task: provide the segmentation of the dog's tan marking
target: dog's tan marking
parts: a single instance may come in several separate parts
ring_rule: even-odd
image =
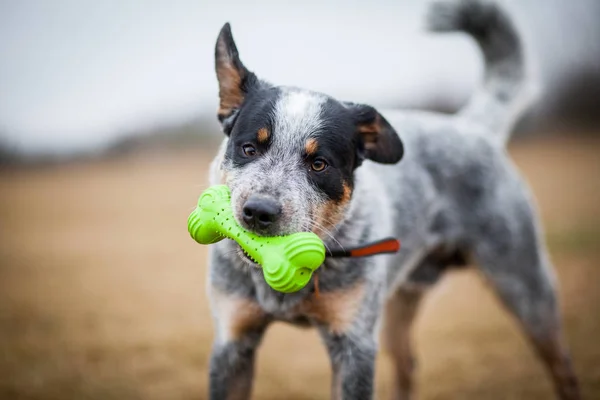
[[[381,123],[379,114],[377,115],[374,121],[370,123],[366,123],[358,126],[358,130],[362,137],[366,149],[371,150],[375,149],[378,137],[382,129]]]
[[[574,373],[571,359],[566,349],[564,340],[557,328],[553,332],[549,332],[548,337],[544,339],[538,338],[535,345],[539,355],[548,366],[553,380],[561,399],[571,399],[580,400],[579,390],[579,383],[577,377]]]
[[[300,306],[300,312],[310,318],[327,325],[330,331],[335,334],[342,334],[348,331],[354,321],[364,295],[365,294],[364,283],[359,283],[349,288],[328,292],[321,292],[319,296],[311,296],[304,301]]]
[[[218,49],[217,54],[216,71],[219,84],[219,94],[220,102],[218,112],[219,117],[226,117],[230,115],[233,110],[240,107],[244,100],[244,93],[242,89],[242,80],[241,71],[234,66],[232,61],[229,57],[227,47],[223,40],[219,40],[217,44]]]
[[[307,155],[315,155],[318,148],[318,144],[316,139],[312,138],[311,138],[307,140],[305,144],[305,150]]]
[[[222,117],[227,117],[232,113],[234,109],[239,108],[243,102],[244,96],[241,87],[241,78],[238,72],[232,66],[222,66],[217,69],[217,73],[220,85],[219,93],[220,101],[218,112],[218,115]]]
[[[385,310],[385,326],[383,338],[387,350],[393,361],[395,372],[395,380],[394,384],[395,398],[409,398],[412,392],[414,376],[414,362],[411,339],[411,333],[420,302],[426,289],[408,289],[404,288],[398,290],[388,299]]]
[[[330,230],[338,224],[343,219],[346,208],[351,198],[352,190],[348,184],[344,181],[343,186],[343,194],[341,199],[337,201],[331,200],[327,201],[318,207],[315,213],[315,221],[316,223],[312,231],[321,237],[325,237],[326,233],[322,230]]]
[[[211,290],[212,301],[217,311],[219,330],[222,337],[233,341],[241,339],[245,333],[258,328],[265,323],[267,317],[259,304],[251,300],[225,293],[213,287]]]
[[[257,133],[257,138],[258,142],[263,144],[267,142],[269,138],[270,135],[268,129],[263,127],[264,128],[259,129]]]
[[[349,185],[345,182],[343,184],[343,195],[341,200],[340,203],[345,205],[346,204],[350,201],[352,190]]]

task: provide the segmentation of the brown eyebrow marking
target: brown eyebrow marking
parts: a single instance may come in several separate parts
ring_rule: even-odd
[[[258,130],[257,135],[257,139],[259,143],[265,143],[268,141],[269,137],[269,131],[266,129],[268,128],[262,128]]]
[[[307,140],[305,144],[305,150],[308,156],[309,155],[313,155],[316,153],[318,146],[317,140],[313,138],[311,138]]]

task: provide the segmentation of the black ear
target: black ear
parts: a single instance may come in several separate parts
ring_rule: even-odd
[[[246,96],[251,88],[256,85],[257,79],[255,75],[246,69],[240,60],[238,52],[231,31],[229,23],[226,23],[222,28],[218,37],[215,50],[215,67],[219,84],[219,96],[220,100],[218,112],[218,120],[225,125],[225,120],[234,115],[236,111],[240,108]]]
[[[377,112],[377,110],[370,106],[351,103],[345,103],[352,113],[355,123],[357,133],[359,136],[359,141],[364,157],[373,161],[386,164],[392,164],[396,163],[402,159],[404,152],[403,144],[393,127],[388,123],[386,119]]]

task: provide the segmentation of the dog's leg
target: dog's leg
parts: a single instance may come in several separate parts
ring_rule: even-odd
[[[485,226],[485,231],[478,236],[479,240],[475,246],[475,260],[509,311],[515,315],[538,354],[545,364],[553,380],[558,396],[562,399],[576,400],[580,398],[577,380],[571,362],[561,331],[558,302],[556,296],[555,281],[551,263],[544,247],[540,242],[534,221],[533,212],[525,201],[510,208],[517,211],[511,216],[504,215],[490,216]]]
[[[393,359],[395,374],[394,388],[391,398],[395,400],[410,400],[413,389],[414,359],[411,349],[411,341],[410,337],[412,324],[417,312],[418,306],[423,295],[426,289],[421,287],[400,287],[387,302],[384,333],[385,345]]]
[[[255,353],[265,331],[269,321],[258,305],[251,300],[238,298],[217,291],[212,289],[212,304],[215,311],[216,339],[212,351],[210,362],[210,400],[240,400],[249,399],[251,395],[254,367]]]
[[[509,311],[515,315],[521,324],[523,329],[540,357],[546,365],[551,375],[558,394],[561,399],[580,399],[577,381],[561,331],[557,301],[548,271],[549,265],[524,265],[520,267],[528,270],[528,276],[524,277],[518,269],[511,269],[497,270],[493,267],[486,272],[486,276]]]
[[[318,297],[313,297],[305,307],[307,315],[316,323],[329,355],[333,373],[332,386],[332,399],[341,400],[370,400],[373,395],[375,360],[377,349],[376,339],[382,305],[384,300],[382,286],[363,283],[358,283],[352,286],[328,292],[322,292]]]
[[[367,400],[372,398],[373,394],[373,388],[376,351],[376,345],[372,335],[335,334],[329,331],[322,330],[322,335],[326,344],[330,358],[333,372],[332,387],[332,399],[337,400]]]

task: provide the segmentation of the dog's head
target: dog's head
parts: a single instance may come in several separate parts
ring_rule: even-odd
[[[219,83],[220,101],[218,115],[223,131],[229,138],[221,167],[225,182],[231,189],[234,214],[241,225],[262,235],[281,235],[301,231],[312,231],[322,237],[343,219],[351,198],[354,186],[353,172],[366,159],[382,163],[396,163],[403,157],[403,145],[393,128],[375,109],[369,106],[337,101],[329,96],[296,88],[275,86],[260,80],[244,66],[240,59],[228,23],[221,30],[216,46],[216,70]]]

